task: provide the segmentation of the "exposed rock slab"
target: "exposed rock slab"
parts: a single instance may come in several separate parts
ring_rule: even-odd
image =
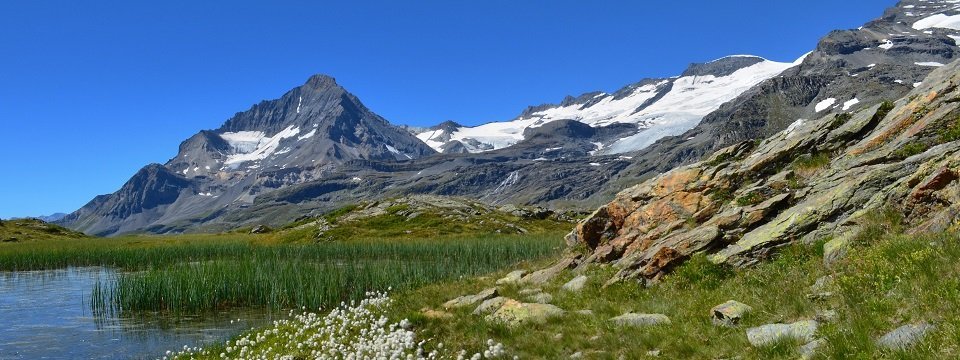
[[[877,340],[877,345],[882,348],[893,350],[905,350],[910,348],[920,341],[931,332],[935,330],[935,326],[926,322],[920,322],[922,323],[904,325],[884,335]]]
[[[769,324],[748,329],[746,333],[749,342],[752,346],[759,347],[769,345],[782,341],[796,341],[809,342],[813,341],[819,324],[814,320],[805,320],[787,324]]]
[[[750,312],[754,309],[750,306],[734,300],[730,300],[722,304],[718,305],[711,309],[711,319],[714,325],[728,327],[733,327],[739,324],[740,320],[749,312]]]
[[[628,326],[639,327],[656,325],[667,324],[671,323],[670,319],[666,315],[660,314],[651,314],[627,313],[622,315],[609,319],[610,322],[620,326]]]
[[[492,314],[486,317],[488,321],[502,323],[509,326],[516,326],[533,323],[542,323],[551,318],[563,315],[564,311],[560,308],[550,304],[522,303],[512,299],[504,302],[501,307]]]

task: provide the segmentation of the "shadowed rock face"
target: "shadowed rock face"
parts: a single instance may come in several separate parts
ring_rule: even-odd
[[[956,136],[943,135],[960,128],[960,60],[934,71],[919,87],[895,102],[863,108],[849,113],[833,112],[814,120],[796,122],[763,142],[742,142],[715,153],[704,161],[675,169],[619,193],[616,198],[579,224],[567,238],[568,244],[588,249],[581,264],[612,262],[621,270],[609,281],[618,281],[629,278],[655,280],[695,253],[708,253],[710,261],[741,266],[753,264],[784,244],[799,241],[811,242],[830,235],[840,238],[857,230],[865,214],[878,209],[896,209],[916,231],[941,230],[952,225],[952,220],[960,211],[960,143]],[[803,159],[814,157],[824,159],[822,164],[804,165]]]

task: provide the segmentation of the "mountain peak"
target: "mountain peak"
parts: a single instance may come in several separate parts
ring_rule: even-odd
[[[316,74],[309,77],[304,86],[317,89],[324,88],[335,87],[339,87],[334,77],[324,74]]]
[[[749,55],[733,55],[714,60],[706,63],[693,63],[683,72],[681,76],[700,76],[711,75],[720,77],[729,75],[739,70],[767,60],[761,57]]]

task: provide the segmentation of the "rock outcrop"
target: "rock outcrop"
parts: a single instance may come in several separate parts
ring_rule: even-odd
[[[908,95],[894,102],[875,103],[854,112],[837,111],[813,120],[797,119],[791,126],[763,141],[745,141],[721,150],[701,162],[678,168],[620,192],[612,202],[599,208],[566,237],[572,254],[553,268],[564,267],[580,256],[579,266],[592,263],[613,263],[620,270],[610,281],[637,279],[655,281],[691,256],[704,252],[712,262],[743,266],[755,263],[783,245],[799,241],[811,243],[824,238],[838,239],[830,245],[828,263],[841,259],[846,247],[844,242],[862,223],[866,214],[886,208],[900,213],[914,231],[943,229],[952,226],[952,220],[960,211],[960,93],[960,61],[938,68]]]

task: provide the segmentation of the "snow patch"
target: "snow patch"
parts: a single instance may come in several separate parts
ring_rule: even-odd
[[[930,28],[943,28],[947,29],[960,30],[960,14],[954,15],[948,15],[940,13],[922,19],[915,22],[912,27],[917,30],[922,30]]]
[[[412,159],[413,158],[409,155],[405,153],[400,152],[399,150],[394,147],[390,145],[386,145],[387,149],[391,152],[398,155],[402,155],[404,156],[408,159]]]
[[[596,150],[598,154],[613,154],[639,150],[665,136],[678,135],[697,125],[702,118],[755,85],[801,63],[807,55],[792,63],[782,63],[765,60],[736,71],[727,76],[718,77],[710,75],[676,77],[668,93],[664,93],[668,80],[636,87],[630,93],[617,98],[613,95],[603,94],[594,97],[590,106],[579,104],[549,108],[512,121],[488,123],[474,127],[462,127],[449,133],[444,130],[433,130],[418,134],[417,137],[438,151],[449,141],[460,141],[471,153],[498,149],[512,145],[524,139],[523,132],[528,128],[541,126],[548,122],[564,119],[572,119],[594,127],[606,126],[616,123],[636,124],[643,131]],[[656,97],[660,98],[643,109],[639,107]]]
[[[279,147],[281,141],[285,139],[293,137],[299,134],[299,128],[292,125],[274,135],[269,137],[264,136],[264,132],[256,131],[228,132],[220,135],[234,149],[235,153],[228,156],[223,165],[232,168],[236,168],[244,162],[261,160],[275,153]]]
[[[591,166],[598,167],[602,165],[599,163],[598,163],[593,162],[588,164]]]
[[[302,100],[302,96],[299,97],[297,108],[296,111],[299,115],[301,108]]]
[[[297,140],[300,141],[308,139],[314,136],[315,135],[317,130],[315,129],[314,129],[309,132],[303,135],[298,137]]]
[[[894,45],[892,41],[888,39],[883,39],[885,40],[881,40],[881,45],[877,46],[882,49],[887,50],[891,49]]]
[[[820,112],[827,109],[831,107],[836,103],[836,99],[834,98],[829,98],[819,102],[815,105],[815,110],[816,112]]]
[[[915,82],[917,83],[913,83],[913,87],[915,88],[920,86],[923,83],[921,82]]]
[[[850,100],[843,103],[843,105],[842,110],[845,111],[849,109],[853,106],[859,103],[861,101],[857,98],[854,98]]]
[[[934,67],[939,67],[944,66],[944,64],[937,62],[915,62],[915,65],[921,66]]]

